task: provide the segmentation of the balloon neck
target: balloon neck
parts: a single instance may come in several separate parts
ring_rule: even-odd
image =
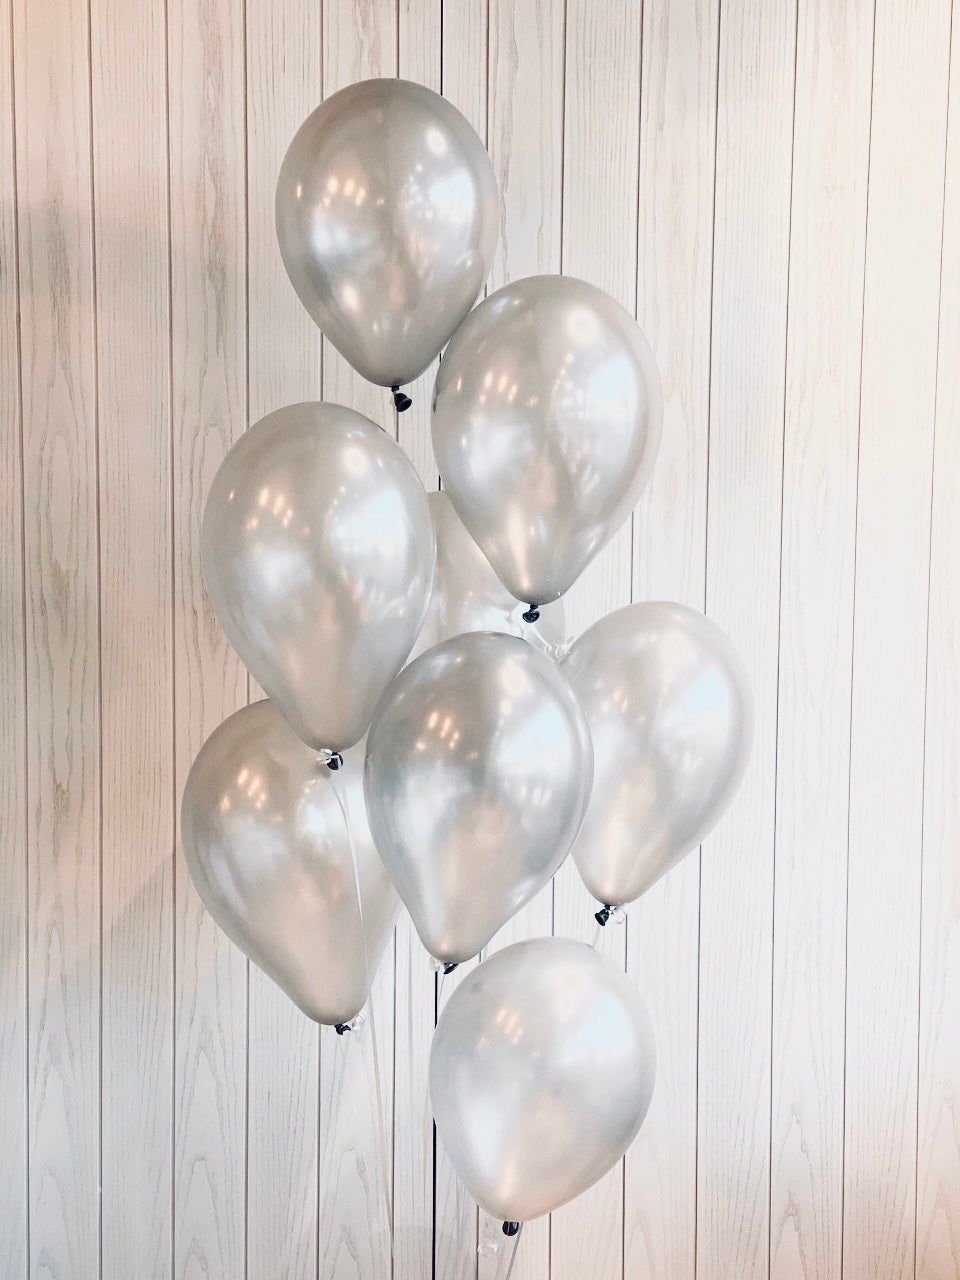
[[[451,973],[460,966],[457,962],[445,962],[443,965],[443,974],[447,975]]]
[[[393,397],[394,406],[398,413],[402,413],[408,410],[412,404],[411,398],[400,390],[399,384],[390,387]]]
[[[513,1237],[519,1234],[521,1225],[518,1221],[504,1221],[502,1227],[503,1234],[508,1237]]]
[[[613,912],[614,908],[610,904],[605,904],[600,911],[596,912],[594,917],[599,926],[606,926]]]
[[[539,606],[534,603],[530,603],[528,610],[522,614],[523,621],[532,624],[537,622],[540,617],[540,611]]]
[[[335,772],[342,768],[344,762],[342,753],[328,749],[324,749],[319,752],[317,758],[319,763],[325,764],[328,769]]]

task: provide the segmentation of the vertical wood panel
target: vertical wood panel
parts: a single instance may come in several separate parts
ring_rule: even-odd
[[[563,143],[562,272],[582,278],[607,291],[633,314],[636,302],[638,151],[640,104],[641,4],[623,5],[617,0],[567,0],[566,11]],[[578,1280],[588,1274],[599,1280],[620,1280],[623,1263],[623,1168],[622,1161],[577,1201],[552,1215],[551,1280]],[[575,636],[602,615],[630,601],[632,584],[630,518],[566,596],[568,632]],[[554,927],[557,933],[590,942],[597,932],[593,915],[597,907],[580,880],[572,860],[559,870],[555,883]],[[614,923],[603,930],[598,947],[622,969],[626,961],[626,928]]]
[[[562,211],[563,109],[565,8],[563,0],[549,0],[535,7],[512,0],[492,0],[488,7],[486,124],[487,142],[501,195],[502,210],[501,233],[488,287],[491,291],[514,279],[560,270]],[[545,1218],[525,1226],[517,1250],[513,1280],[549,1280],[552,1224]],[[553,889],[548,886],[492,939],[488,954],[525,937],[549,935],[553,927]],[[496,1277],[502,1254],[488,1251],[491,1241],[503,1248],[496,1224],[480,1213],[479,1280]],[[445,82],[448,70],[445,24]]]
[[[274,199],[279,166],[292,136],[321,99],[321,13],[316,0],[303,0],[278,6],[246,0],[246,128],[248,316],[248,423],[286,404],[321,399],[321,336],[296,296],[283,268],[275,233]],[[256,965],[249,966],[248,1130],[246,1192],[247,1280],[314,1276],[317,1268],[318,1218],[317,1194],[319,1030]]]
[[[20,1],[14,19],[17,175],[24,457],[25,592],[27,609],[28,777],[28,1000],[31,1268],[34,1274],[97,1276],[99,1269],[99,834],[99,695],[95,371],[91,189],[88,14],[86,4]]]
[[[381,1170],[371,1030],[369,1023],[362,1030],[339,1037],[329,1027],[321,1030],[320,1135],[320,1280],[391,1275],[390,1226]],[[371,0],[356,6],[325,0],[323,11],[323,97],[355,81],[376,76],[395,76],[398,65],[397,0]],[[388,391],[365,382],[327,342],[323,343],[323,398],[360,410],[396,437],[396,417]],[[385,1158],[393,1176],[392,1134],[395,953],[393,944],[388,945],[374,983],[371,1001],[382,1074],[388,1147]]]
[[[10,2],[0,5],[0,422],[0,536],[7,551],[0,561],[0,758],[4,763],[0,776],[0,1007],[4,1012],[0,1027],[0,1256],[18,1279],[26,1273],[27,1241],[26,904],[27,846],[26,706],[23,535],[23,471],[19,352],[19,294],[13,88],[12,12]]]
[[[394,1253],[393,1280],[421,1280],[433,1271],[434,1136],[427,1094],[427,1073],[435,1015],[436,983],[427,955],[407,913],[403,911],[396,930],[396,966],[394,1066],[393,1168],[394,1188]],[[398,7],[398,75],[440,92],[442,88],[442,0],[400,0]],[[398,439],[429,491],[439,487],[430,431],[430,404],[437,365],[435,361],[407,390],[413,402],[408,412],[396,415]]]
[[[168,55],[170,129],[171,299],[174,509],[175,766],[177,806],[192,759],[213,729],[246,699],[246,676],[217,624],[202,587],[199,547],[203,504],[220,460],[246,426],[244,124],[244,28],[242,0],[172,0],[169,10]],[[194,891],[178,845],[175,899],[174,1280],[243,1275],[245,1267],[246,1010],[248,965],[207,914]]]
[[[488,108],[488,6],[485,0],[442,0],[442,86],[444,95],[464,114],[483,141],[487,142]],[[487,1253],[478,1235],[479,1224],[484,1217],[466,1191],[448,1159],[434,1128],[434,1272],[436,1276],[455,1276],[460,1280],[484,1279],[498,1264],[498,1255]],[[458,985],[474,966],[462,965],[455,974],[438,980],[436,1010],[437,1017]],[[515,1273],[515,1280],[525,1280],[519,1268]]]
[[[97,208],[96,227],[101,609],[100,658],[104,675],[101,700],[102,804],[102,963],[101,1094],[102,1277],[169,1277],[171,1261],[172,1077],[172,857],[173,843],[171,514],[165,32],[163,11],[147,0],[94,0],[92,7],[93,178]]]
[[[840,1280],[842,1206],[845,918],[848,815],[849,724],[862,302],[873,22],[872,5],[801,0],[799,11],[787,351],[781,576],[775,893],[771,1167],[771,1277]]]
[[[791,0],[731,0],[720,8],[707,544],[707,613],[727,632],[746,662],[757,708],[753,755],[738,796],[702,851],[698,1107],[698,1204],[697,1273],[704,1280],[725,1276],[756,1280],[768,1271],[768,1228],[773,860],[784,371],[796,15]]]
[[[637,316],[655,350],[664,388],[664,432],[653,478],[634,518],[634,599],[672,599],[703,609],[705,584],[707,434],[708,422],[718,0],[646,0],[644,5],[639,199]],[[625,1164],[624,1276],[634,1280],[692,1280],[695,1270],[696,1218],[699,854],[695,852],[629,909],[628,968],[649,1003],[657,1034],[658,1080],[650,1112]]]
[[[918,1185],[915,1264],[917,1280],[953,1280],[960,1272],[960,1002],[960,808],[960,711],[960,581],[955,562],[960,536],[960,290],[960,22],[955,8],[953,18],[943,256],[940,280],[939,346],[933,484],[925,745],[920,981]]]
[[[931,475],[935,397],[950,13],[950,4],[878,0],[876,14],[865,280],[851,742],[843,1280],[913,1277],[916,1189],[917,1095],[919,984],[923,753]]]

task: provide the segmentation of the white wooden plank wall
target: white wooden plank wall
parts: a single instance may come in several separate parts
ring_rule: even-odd
[[[281,403],[323,395],[360,409],[396,435],[430,488],[438,483],[429,440],[429,372],[403,418],[320,339],[286,283],[272,231],[278,161],[298,123],[322,96],[362,76],[402,74],[446,93],[487,141],[504,198],[502,233],[490,284],[559,269],[597,282],[635,312],[657,350],[667,403],[664,442],[653,483],[633,518],[569,596],[571,631],[631,599],[674,598],[709,610],[745,654],[757,697],[757,747],[740,796],[716,833],[601,939],[647,994],[658,1028],[661,1075],[646,1128],[624,1162],[580,1201],[523,1231],[513,1280],[956,1280],[960,1275],[960,158],[960,0],[171,0],[0,0],[0,514],[5,552],[0,570],[0,1275],[5,1280],[500,1280],[488,1223],[462,1190],[425,1117],[425,1069],[436,1013],[458,981],[436,979],[408,922],[402,922],[375,985],[374,1012],[385,1098],[386,1149],[380,1152],[370,1028],[341,1039],[309,1023],[216,929],[193,894],[176,840],[179,790],[203,737],[256,690],[226,645],[202,594],[197,545],[203,498],[222,455],[247,424]],[[592,938],[591,903],[569,866],[491,945],[550,931]],[[382,1182],[381,1157],[392,1181],[394,1251]]]

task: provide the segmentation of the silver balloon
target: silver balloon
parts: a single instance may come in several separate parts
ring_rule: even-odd
[[[382,858],[427,950],[438,960],[456,964],[477,954],[496,931],[554,875],[577,834],[590,792],[592,753],[584,715],[556,664],[519,638],[489,633],[458,635],[427,652],[406,668],[382,698],[368,736],[364,787],[371,829]]]
[[[461,522],[448,496],[441,491],[428,494],[437,547],[437,564],[432,595],[426,618],[411,658],[440,642],[459,634],[477,631],[493,631],[530,638],[531,627],[521,619],[526,607],[520,603],[504,588],[486,559]],[[537,627],[544,643],[559,648],[566,635],[563,601],[558,601],[543,608]]]
[[[291,143],[281,167],[276,194],[276,224],[282,259],[299,298],[326,336],[362,376],[385,387],[410,382],[428,366],[476,300],[489,271],[499,232],[499,196],[491,162],[473,128],[450,103],[421,85],[398,79],[374,79],[351,85],[325,100],[305,121]]]
[[[595,780],[587,817],[572,854],[587,889],[602,903],[619,906],[638,897],[705,837],[728,805],[745,771],[752,735],[752,699],[746,669],[729,639],[701,613],[676,603],[648,603],[629,605],[600,620],[577,640],[562,665],[584,707],[591,729],[595,755]]]
[[[421,626],[429,600],[435,561],[434,534],[425,492],[411,464],[393,440],[366,418],[338,405],[309,403],[285,407],[265,417],[240,438],[220,465],[207,500],[202,529],[202,561],[208,595],[231,644],[304,742],[315,748],[343,749],[356,743],[367,729],[379,697],[406,660]]]
[[[563,595],[636,505],[657,454],[662,425],[662,393],[654,355],[634,319],[614,299],[583,281],[553,275],[520,280],[492,294],[468,316],[447,347],[436,379],[432,438],[442,480],[460,517],[506,587],[519,600],[541,606]]]
[[[192,767],[184,790],[181,824],[184,850],[191,878],[205,906],[224,932],[291,997],[304,1013],[316,1021],[331,1025],[350,1021],[362,1007],[397,914],[399,902],[370,837],[362,793],[363,746],[346,753],[336,784],[327,766],[294,735],[276,708],[266,699],[232,714],[206,741]],[[362,921],[350,842],[334,784],[343,787],[357,861],[362,903]]]
[[[483,1209],[500,1219],[525,1222],[558,1208],[588,1188],[617,1163],[638,1132],[650,1103],[657,1071],[654,1032],[643,999],[629,978],[587,944],[560,938],[543,938],[518,943],[497,953],[469,973],[454,992],[440,1018],[433,1040],[429,1068],[431,1101],[439,1135],[464,1184]]]

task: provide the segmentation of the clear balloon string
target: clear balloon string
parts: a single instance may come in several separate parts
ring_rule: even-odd
[[[498,1268],[496,1280],[510,1280],[516,1261],[523,1225],[520,1223],[516,1232],[508,1241],[507,1246],[503,1251]]]
[[[548,640],[536,620],[524,623],[524,637],[529,638],[532,643],[544,653],[558,663],[562,661],[574,643],[573,637],[556,642]]]
[[[394,1257],[394,1222],[391,1181],[387,1155],[387,1138],[383,1100],[383,1089],[372,993],[367,1000],[372,1060],[374,1073],[376,1110],[379,1134],[379,1153],[389,1232],[391,1264]],[[368,985],[373,982],[367,946],[358,858],[349,813],[349,803],[341,774],[342,758],[339,753],[323,752],[319,758],[328,765],[338,762],[330,769],[329,782],[343,817],[351,858],[360,927],[364,966]],[[350,1034],[356,1034],[356,1030],[350,1029]]]
[[[478,1252],[482,1257],[496,1257],[496,1268],[491,1280],[509,1280],[515,1265],[523,1223],[503,1223],[482,1213],[483,1224],[481,1228]]]

